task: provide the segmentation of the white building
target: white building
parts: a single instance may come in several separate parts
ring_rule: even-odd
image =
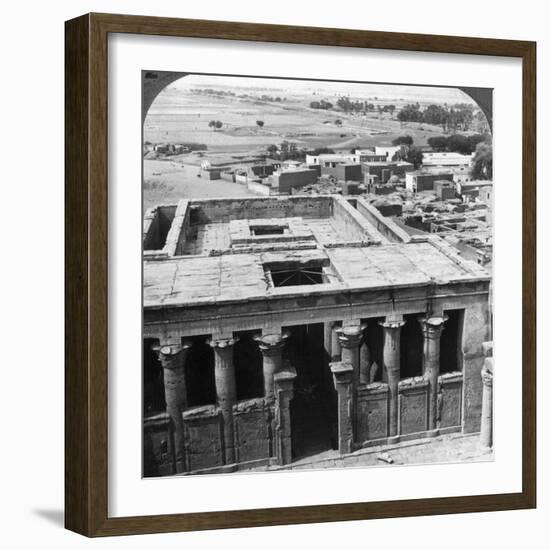
[[[424,167],[458,168],[470,168],[474,156],[473,154],[465,155],[454,152],[424,152],[422,163]]]

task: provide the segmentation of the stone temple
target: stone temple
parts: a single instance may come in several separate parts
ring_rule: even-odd
[[[467,434],[481,431],[483,392],[490,379],[482,375],[491,336],[490,274],[478,264],[462,259],[455,249],[436,236],[412,237],[362,198],[346,198],[339,195],[291,196],[256,198],[184,200],[149,210],[144,217],[144,341],[144,476],[192,473],[215,473],[283,467],[296,460],[332,449],[344,455],[362,448],[455,432]]]

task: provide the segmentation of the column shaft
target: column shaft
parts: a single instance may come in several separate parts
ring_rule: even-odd
[[[429,383],[428,410],[428,429],[433,430],[437,429],[437,423],[438,409],[437,405],[438,395],[438,380],[440,372],[440,347],[441,333],[444,327],[444,323],[448,318],[445,316],[435,316],[433,317],[426,317],[419,319],[421,325],[423,337],[423,376]]]
[[[172,421],[174,429],[174,440],[176,467],[176,472],[179,473],[185,471],[185,458],[184,429],[182,413],[187,407],[187,395],[185,373],[185,362],[190,344],[186,343],[185,345],[177,344],[162,345],[157,349],[159,357],[163,370],[166,410]]]
[[[215,379],[217,403],[221,410],[223,419],[223,425],[225,456],[225,464],[233,464],[235,461],[234,438],[233,406],[236,402],[236,391],[235,372],[233,360],[233,347],[236,340],[232,338],[213,340],[209,343],[214,350],[215,356]]]
[[[341,455],[347,454],[353,451],[354,435],[354,424],[352,416],[354,391],[353,390],[353,368],[351,364],[342,362],[332,362],[330,366],[333,377],[334,383],[338,396],[338,447]]]
[[[276,415],[275,444],[277,458],[280,465],[290,464],[292,460],[292,439],[290,409],[290,402],[293,397],[293,387],[296,376],[296,371],[292,368],[274,374],[274,380],[276,403],[275,411]]]
[[[263,355],[263,365],[264,393],[265,397],[270,398],[274,397],[274,376],[282,370],[282,352],[284,344],[284,340],[289,336],[285,333],[270,334],[259,336],[255,338]]]
[[[398,435],[398,386],[400,378],[400,340],[401,328],[405,322],[401,320],[388,319],[380,324],[384,329],[383,362],[383,368],[386,375],[389,393],[389,411],[388,434],[391,438]]]
[[[341,362],[349,364],[353,367],[353,379],[354,389],[358,388],[360,375],[359,370],[359,347],[361,343],[364,326],[358,325],[353,325],[351,326],[346,326],[338,329],[338,335],[341,351]]]
[[[483,388],[482,399],[481,421],[480,442],[483,447],[492,447],[493,443],[493,410],[493,361],[492,357],[487,357],[481,372]]]

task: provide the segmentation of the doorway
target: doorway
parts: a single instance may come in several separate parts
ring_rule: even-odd
[[[291,430],[292,436],[292,456],[294,461],[337,448],[338,444],[337,429],[337,394],[334,387],[328,359],[324,349],[324,323],[315,324],[294,326],[285,328],[289,335],[284,347],[283,358],[286,364],[295,368],[297,374],[294,384],[294,396],[290,403]]]

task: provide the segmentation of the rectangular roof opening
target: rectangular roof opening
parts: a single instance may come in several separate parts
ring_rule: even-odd
[[[327,276],[324,270],[324,262],[320,261],[310,262],[305,263],[289,262],[280,262],[264,264],[264,269],[268,278],[274,287],[279,287],[298,286],[323,284],[327,282]]]
[[[257,226],[251,229],[252,233],[256,236],[273,235],[280,235],[284,234],[285,230],[284,226]]]

